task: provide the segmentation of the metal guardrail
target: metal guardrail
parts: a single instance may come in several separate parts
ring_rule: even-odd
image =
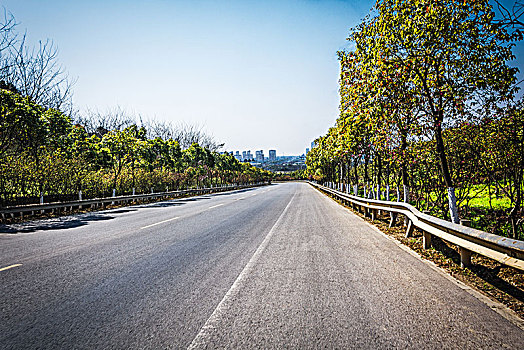
[[[309,181],[313,186],[340,199],[366,215],[374,221],[376,219],[378,210],[390,212],[390,228],[396,224],[398,214],[404,215],[408,220],[406,232],[406,237],[411,237],[415,226],[423,231],[423,245],[424,249],[430,248],[432,234],[442,239],[458,246],[461,258],[462,267],[471,265],[471,253],[474,252],[520,270],[524,270],[524,241],[513,239],[492,234],[465,226],[456,224],[422,213],[411,205],[406,203],[369,199],[348,194]]]
[[[170,198],[174,198],[186,195],[199,195],[207,193],[222,192],[265,185],[268,183],[263,182],[259,183],[244,185],[229,185],[221,187],[214,187],[163,192],[144,194],[97,198],[73,201],[48,203],[42,204],[34,204],[19,206],[0,208],[0,214],[3,221],[7,216],[14,217],[17,213],[21,218],[26,213],[31,213],[27,215],[33,215],[36,213],[43,213],[47,211],[58,212],[62,209],[66,210],[69,208],[72,212],[73,208],[81,209],[89,206],[92,208],[103,207],[110,203],[113,204],[131,203],[146,199]]]

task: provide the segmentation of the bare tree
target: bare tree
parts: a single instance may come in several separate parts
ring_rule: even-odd
[[[136,123],[136,117],[131,113],[127,112],[124,108],[119,106],[103,111],[95,109],[89,109],[84,113],[79,113],[75,120],[76,123],[85,127],[86,131],[90,134],[94,134],[100,137],[111,131],[122,130]]]
[[[164,140],[174,139],[175,132],[175,128],[173,126],[170,122],[163,121],[155,119],[149,119],[147,120],[140,120],[141,124],[147,131],[147,138],[153,139],[158,137]]]
[[[4,8],[4,18],[0,22],[0,80],[3,81],[3,88],[7,87],[11,80],[10,76],[12,69],[12,47],[16,40],[16,34],[14,30],[16,22],[12,14],[8,14]]]
[[[205,132],[203,126],[196,124],[191,124],[183,122],[178,124],[174,129],[173,139],[179,142],[181,148],[185,149],[189,147],[194,143],[197,143],[201,146],[207,148],[212,151],[217,151],[225,145],[223,143],[219,143],[215,140],[213,136]]]
[[[512,31],[516,35],[513,39],[522,40],[522,32],[524,29],[524,21],[522,17],[524,14],[524,0],[516,0],[511,8],[507,8],[498,0],[494,0],[499,13],[500,13],[501,17],[497,22],[504,26],[511,32]]]
[[[213,136],[206,132],[203,126],[195,123],[181,122],[174,125],[170,122],[154,119],[147,120],[140,120],[141,124],[147,131],[147,138],[154,138],[159,137],[165,140],[172,139],[177,141],[182,149],[190,147],[193,143],[197,143],[201,146],[207,148],[212,151],[217,151],[225,145],[216,141]]]
[[[58,50],[52,41],[48,39],[45,42],[39,41],[38,48],[29,48],[26,44],[26,35],[24,34],[18,43],[17,49],[12,52],[11,82],[19,91],[22,95],[27,96],[37,103],[47,108],[52,108],[66,110],[70,108],[72,104],[72,88],[73,82],[64,71],[62,67],[58,62]]]

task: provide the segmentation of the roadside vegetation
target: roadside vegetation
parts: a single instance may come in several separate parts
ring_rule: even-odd
[[[524,213],[523,209],[524,181],[524,102],[519,96],[518,69],[509,64],[516,59],[512,50],[516,41],[522,40],[521,3],[516,3],[517,12],[505,11],[498,15],[487,0],[447,0],[441,1],[419,0],[378,0],[372,12],[348,36],[352,49],[340,52],[340,114],[334,126],[323,136],[316,140],[316,146],[307,154],[307,177],[317,181],[349,184],[351,192],[358,185],[359,194],[410,202],[421,210],[457,223],[463,218],[472,220],[473,227],[504,236],[524,239]]]
[[[235,183],[246,183],[271,180],[272,173],[237,161],[232,155],[219,153],[220,145],[198,127],[190,124],[174,126],[170,124],[156,121],[143,121],[118,108],[106,112],[88,111],[82,114],[75,111],[72,101],[72,82],[58,63],[56,46],[50,41],[42,42],[36,47],[28,47],[24,36],[17,34],[15,18],[6,13],[0,27],[0,205],[4,206],[39,202],[42,195],[45,202],[63,200],[77,199],[81,190],[84,199],[122,194],[141,193]]]

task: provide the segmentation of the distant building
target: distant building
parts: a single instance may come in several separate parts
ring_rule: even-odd
[[[313,149],[316,145],[317,144],[313,141],[312,143],[311,141],[311,148],[309,149]]]
[[[306,154],[306,157],[309,152],[311,150],[308,148],[306,148],[305,156]]]
[[[265,159],[264,158],[263,150],[258,150],[260,151],[256,151],[256,159],[255,157],[256,162],[261,163],[263,163]]]
[[[247,157],[243,160],[246,161],[252,161],[254,158],[251,152],[252,151],[247,151],[246,156]]]
[[[242,161],[242,157],[239,152],[240,151],[236,151],[234,156],[238,161]]]
[[[276,161],[277,157],[276,156],[276,150],[269,150],[269,160],[270,162],[275,161]]]

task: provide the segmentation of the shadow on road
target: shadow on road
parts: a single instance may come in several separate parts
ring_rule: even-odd
[[[133,208],[163,208],[167,207],[180,206],[184,204],[186,204],[179,201],[169,201],[165,202],[160,202],[147,204],[137,205],[133,206]]]
[[[52,230],[67,229],[86,225],[92,221],[97,221],[110,220],[115,218],[114,214],[120,214],[135,211],[140,208],[164,208],[184,205],[189,202],[194,202],[202,200],[208,200],[218,196],[230,195],[233,193],[246,193],[254,190],[258,188],[247,188],[238,190],[209,194],[196,197],[181,198],[164,201],[135,205],[131,207],[115,209],[110,209],[103,212],[92,212],[76,214],[65,216],[38,219],[19,223],[5,224],[0,224],[0,233],[16,234],[17,233],[29,233],[41,230]]]
[[[233,191],[225,192],[221,192],[212,194],[213,197],[219,196],[230,195],[234,193],[242,193],[252,191],[258,188],[245,188],[247,189],[242,189]]]
[[[62,217],[58,217],[49,219],[24,222],[25,223],[7,224],[0,224],[0,233],[10,233],[14,234],[19,233],[29,233],[41,230],[45,231],[50,230],[68,229],[87,225],[89,222],[98,221],[110,220],[115,218],[115,216],[109,215],[128,211],[130,210],[125,210],[121,211],[108,213],[88,213]]]

